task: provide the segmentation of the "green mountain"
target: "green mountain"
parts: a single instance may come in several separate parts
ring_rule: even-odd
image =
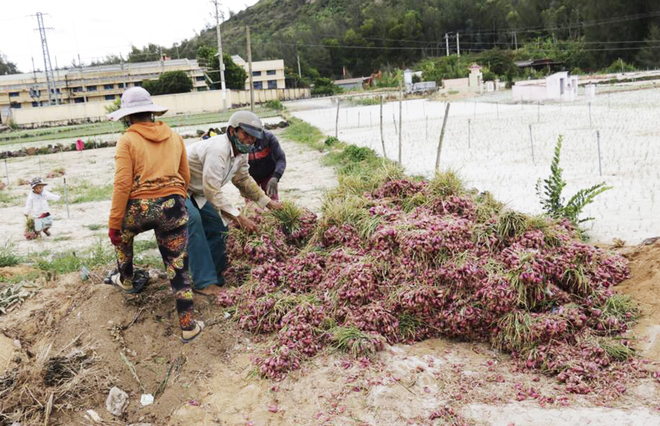
[[[448,40],[450,53],[456,53],[459,43],[462,54],[493,49],[526,48],[525,57],[546,57],[573,49],[565,66],[592,69],[607,67],[618,58],[645,66],[660,66],[658,33],[654,26],[660,23],[660,5],[654,0],[339,0],[262,0],[255,5],[232,16],[221,26],[225,53],[238,54],[246,58],[245,27],[250,26],[253,60],[283,58],[292,75],[296,71],[298,54],[304,75],[335,77],[342,75],[344,68],[352,75],[367,75],[383,68],[408,66],[426,58],[446,55]],[[199,46],[217,46],[215,28],[204,29],[197,37],[178,44],[179,56],[194,57]],[[133,60],[146,60],[150,51],[157,56],[157,46],[134,50]],[[177,57],[176,46],[164,50],[172,56]]]

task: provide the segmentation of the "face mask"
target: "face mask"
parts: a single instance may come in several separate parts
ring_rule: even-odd
[[[252,146],[250,145],[243,144],[239,139],[235,131],[234,134],[229,136],[229,138],[233,145],[240,153],[245,154],[250,153],[252,149]]]

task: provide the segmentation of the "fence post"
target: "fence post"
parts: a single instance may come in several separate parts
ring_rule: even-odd
[[[468,119],[468,149],[472,148],[471,147],[471,119]]]
[[[340,99],[336,97],[337,101],[336,119],[335,138],[338,138],[338,123],[339,117]]]
[[[7,159],[5,158],[4,160],[6,172],[7,186],[11,185],[10,184],[10,182],[8,172]]]
[[[597,136],[598,156],[599,168],[599,175],[602,176],[602,170],[601,155],[600,136],[600,131],[598,131],[596,132]]]
[[[380,129],[381,141],[383,152],[383,157],[387,159],[384,140],[383,125],[383,96],[381,96],[380,99]]]
[[[401,166],[402,164],[402,107],[403,95],[403,91],[401,83],[399,83],[400,94],[399,99],[399,134],[398,161]]]
[[[533,163],[535,166],[534,152],[533,143],[533,139],[532,126],[530,123],[529,125],[530,138],[531,154]]]
[[[68,186],[67,181],[65,176],[63,179],[64,180],[65,192],[65,200],[67,211],[67,218],[70,218],[69,204],[68,195]]]
[[[447,103],[441,131],[439,141],[437,152],[435,168],[437,172],[438,168],[439,170],[441,152],[443,141],[445,130],[449,112],[450,107],[450,103]]]

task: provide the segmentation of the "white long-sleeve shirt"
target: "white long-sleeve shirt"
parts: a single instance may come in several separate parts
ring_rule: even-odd
[[[190,181],[188,189],[189,193],[193,195],[195,200],[200,208],[208,201],[220,211],[236,216],[240,215],[240,210],[233,206],[221,190],[224,185],[231,182],[238,188],[242,196],[255,202],[263,209],[271,200],[263,191],[249,174],[248,154],[234,155],[230,142],[225,134],[197,142],[186,147],[190,171]],[[224,216],[222,220],[226,223]]]
[[[32,214],[33,217],[37,218],[43,214],[49,212],[49,207],[48,200],[55,201],[61,199],[60,195],[55,194],[48,191],[44,189],[41,194],[37,194],[32,191],[28,195],[27,199],[24,213],[27,215]]]

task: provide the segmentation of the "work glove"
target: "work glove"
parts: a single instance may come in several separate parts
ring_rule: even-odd
[[[278,181],[279,181],[277,177],[272,177],[268,182],[266,187],[267,189],[266,194],[270,197],[274,195],[278,195]]]
[[[109,228],[108,235],[110,239],[112,244],[116,246],[120,244],[122,241],[120,231],[121,230]]]

